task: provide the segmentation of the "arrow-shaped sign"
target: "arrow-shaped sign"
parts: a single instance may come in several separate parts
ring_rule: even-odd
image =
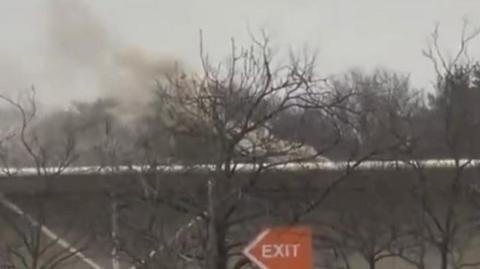
[[[279,228],[269,228],[260,233],[243,251],[244,255],[248,257],[253,262],[262,269],[312,269],[312,249],[311,230],[307,227],[283,227]]]

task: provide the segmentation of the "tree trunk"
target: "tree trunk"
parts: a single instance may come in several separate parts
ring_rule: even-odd
[[[376,262],[375,257],[373,254],[372,256],[368,258],[369,269],[375,269],[376,267]]]
[[[217,188],[216,184],[215,179],[211,179],[208,183],[208,238],[206,252],[206,265],[205,269],[226,269],[228,260],[226,247],[225,243],[227,228],[227,223],[222,217],[219,211],[218,205]]]
[[[209,267],[208,265],[206,269],[226,269],[227,267],[228,260],[227,253],[225,245],[225,231],[224,226],[223,228],[221,224],[217,224],[216,232],[215,241],[211,240],[212,246],[216,249],[211,253],[215,253],[211,257],[209,252],[207,255],[211,258],[209,262]]]
[[[111,195],[111,239],[113,243],[111,253],[112,265],[112,269],[120,269],[120,264],[118,254],[118,235],[119,231],[118,218],[119,218],[118,213],[118,203],[116,195],[113,192]]]
[[[447,269],[448,267],[448,248],[447,244],[443,243],[440,249],[440,254],[441,258],[440,263],[441,261],[440,268],[441,269]]]

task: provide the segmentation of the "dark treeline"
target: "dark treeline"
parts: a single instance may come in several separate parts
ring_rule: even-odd
[[[343,160],[357,157],[396,141],[403,146],[378,154],[376,159],[394,159],[401,158],[428,159],[447,158],[454,156],[476,157],[479,152],[477,142],[480,114],[478,106],[480,99],[480,73],[478,64],[454,65],[451,71],[438,78],[433,92],[413,88],[407,75],[381,69],[370,73],[356,70],[327,80],[322,86],[342,98],[331,112],[320,111],[305,104],[283,111],[270,120],[269,132],[282,139],[301,143],[320,151],[326,145],[337,144],[323,154],[331,160]],[[192,119],[191,130],[199,133],[189,133],[185,130],[173,130],[165,125],[161,98],[159,92],[163,89],[152,89],[153,101],[145,114],[128,121],[116,110],[117,102],[113,99],[100,99],[90,102],[73,102],[70,109],[46,113],[33,119],[28,131],[47,151],[61,151],[69,140],[75,140],[76,157],[74,163],[78,165],[97,165],[102,163],[106,153],[100,154],[100,147],[109,147],[121,156],[116,162],[120,164],[138,164],[138,153],[143,149],[154,149],[158,163],[175,162],[209,162],[209,145],[203,140],[211,130],[201,130],[208,127]],[[9,106],[2,110],[3,154],[9,154],[10,166],[30,166],[34,164],[25,155],[24,149],[12,138],[19,125],[21,115]],[[247,98],[237,97],[224,105],[240,114],[242,103],[249,102]],[[445,138],[448,132],[449,139],[455,139],[455,152],[448,148]],[[60,152],[45,152],[46,155],[62,154]],[[261,106],[269,106],[265,101]]]

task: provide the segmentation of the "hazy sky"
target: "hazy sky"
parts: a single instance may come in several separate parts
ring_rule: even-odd
[[[43,100],[58,103],[70,99],[88,99],[98,95],[99,88],[117,81],[115,74],[106,72],[107,64],[95,59],[104,57],[108,50],[120,48],[134,48],[141,53],[143,58],[168,59],[179,59],[191,66],[198,64],[198,29],[203,29],[208,51],[215,56],[223,55],[229,50],[229,39],[234,36],[240,44],[248,39],[247,29],[265,29],[272,35],[274,43],[280,49],[309,47],[318,51],[320,68],[325,75],[341,72],[353,67],[374,68],[382,65],[403,72],[409,72],[415,85],[420,87],[427,86],[432,77],[432,69],[429,62],[421,56],[421,49],[426,46],[427,38],[436,22],[440,23],[443,47],[451,49],[457,45],[463,17],[469,17],[473,26],[480,23],[476,18],[480,17],[480,0],[268,0],[177,0],[173,1],[157,0],[71,0],[30,0],[26,1],[10,0],[0,0],[0,91],[11,91],[35,84]],[[72,24],[80,33],[71,36],[69,28]],[[480,43],[472,43],[472,55]],[[102,73],[100,80],[98,72]],[[79,42],[81,48],[76,47]]]

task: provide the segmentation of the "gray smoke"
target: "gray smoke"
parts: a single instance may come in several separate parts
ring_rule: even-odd
[[[66,85],[73,82],[75,91],[72,96],[82,98],[82,90],[91,98],[113,98],[119,102],[120,113],[126,117],[135,116],[142,112],[151,98],[155,80],[160,80],[169,74],[178,70],[179,64],[173,57],[160,57],[141,48],[125,45],[122,40],[113,36],[107,28],[84,1],[74,0],[50,0],[48,14],[49,21],[48,26],[49,59],[47,64],[58,77]],[[91,89],[94,88],[93,95]]]
[[[5,53],[4,55],[0,55],[0,93],[8,95],[12,95],[13,88],[21,87],[25,87],[29,85],[24,82],[26,76],[24,69],[20,61],[19,61],[12,56]]]

